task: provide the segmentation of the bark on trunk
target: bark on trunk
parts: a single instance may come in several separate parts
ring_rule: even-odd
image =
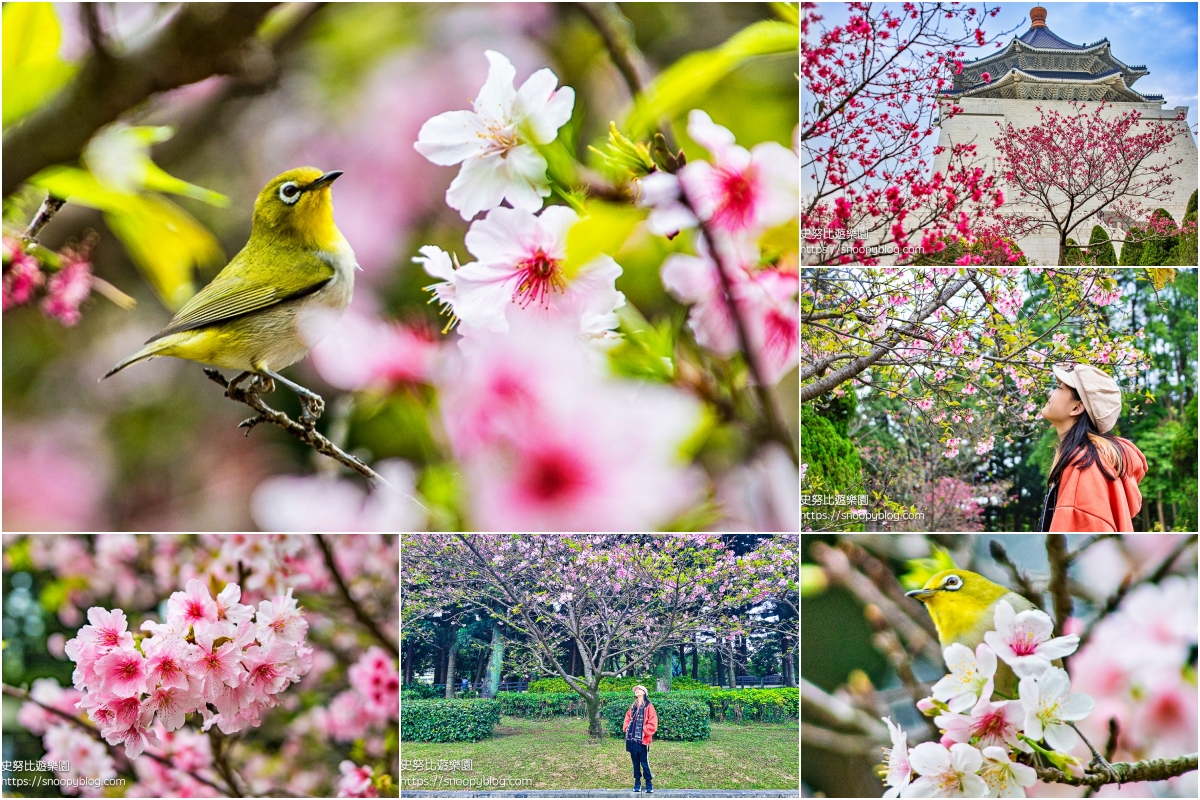
[[[736,678],[736,667],[737,669],[736,661],[735,650],[731,642],[729,652],[728,666],[729,672],[730,688],[734,689],[738,688]]]
[[[568,674],[572,676],[576,675],[576,666],[577,648],[573,641],[570,645],[571,653],[570,668],[569,666]]]
[[[1168,530],[1165,522],[1164,509],[1161,489],[1159,489],[1157,493],[1157,507],[1159,522],[1161,526],[1161,530],[1165,532]]]
[[[447,663],[447,669],[445,679],[446,686],[444,695],[445,699],[453,699],[455,695],[454,689],[457,654],[457,639],[453,638],[450,642]]]
[[[724,678],[724,672],[723,661],[721,653],[720,644],[714,650],[716,673],[716,683],[719,687],[722,685]]]
[[[699,653],[697,644],[693,644],[692,651],[692,657],[691,678],[694,680],[699,680]]]
[[[601,707],[597,689],[593,688],[584,693],[584,697],[588,712],[589,722],[589,736],[591,739],[602,740],[604,736],[603,722],[600,713]]]
[[[488,698],[494,698],[498,690],[503,660],[504,650],[503,638],[498,630],[498,626],[493,620],[492,627],[492,649],[485,682],[481,696]]]

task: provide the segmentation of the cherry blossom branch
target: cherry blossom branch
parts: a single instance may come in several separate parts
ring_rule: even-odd
[[[1020,594],[1039,608],[1043,605],[1042,594],[1036,590],[1027,576],[1016,567],[1003,546],[998,540],[992,539],[989,544],[990,553],[995,561],[1007,569],[1014,582],[1017,584]]]
[[[226,396],[255,410],[258,415],[241,422],[238,427],[246,427],[246,435],[258,424],[266,422],[276,425],[295,438],[310,446],[319,453],[333,459],[364,476],[375,486],[392,487],[389,482],[353,455],[347,453],[315,429],[307,427],[293,420],[286,414],[267,405],[253,388],[246,389],[227,379],[216,369],[204,368],[205,375],[226,389]]]
[[[214,766],[230,790],[226,793],[232,797],[239,797],[244,795],[244,790],[239,787],[235,772],[228,762],[226,744],[229,740],[214,727],[207,732],[209,737]]]
[[[320,534],[313,534],[323,555],[326,566],[333,578],[341,595],[354,614],[355,618],[374,635],[376,639],[395,655],[399,658],[399,650],[397,644],[390,639],[351,595],[335,564],[332,552],[328,544]]]
[[[1163,561],[1151,572],[1142,578],[1132,582],[1127,578],[1115,592],[1108,598],[1098,614],[1088,625],[1080,635],[1079,646],[1077,652],[1083,648],[1090,638],[1099,622],[1115,611],[1126,595],[1132,590],[1148,583],[1158,583],[1166,576],[1176,559],[1187,549],[1197,543],[1197,535],[1193,534],[1183,538]]]
[[[23,236],[25,244],[35,243],[40,232],[50,221],[66,204],[66,200],[47,196],[27,228]]]
[[[745,321],[735,297],[731,279],[725,268],[723,256],[718,252],[716,240],[708,223],[700,217],[684,189],[681,193],[682,200],[699,222],[699,228],[715,264],[725,302],[733,320],[740,350],[744,355],[760,403],[765,424],[770,437],[784,446],[795,464],[800,463],[796,443],[784,422],[774,394],[769,386],[764,383],[756,354],[751,346]]]
[[[1109,775],[1089,772],[1082,777],[1074,777],[1054,768],[1034,767],[1040,780],[1077,786],[1099,787],[1108,784],[1163,780],[1185,774],[1198,768],[1198,754],[1193,754],[1175,757],[1134,762],[1121,762],[1109,764],[1111,771]]]
[[[1086,540],[1074,551],[1068,555],[1068,563],[1073,563],[1089,548],[1093,545],[1108,538],[1120,538],[1120,534],[1112,533],[1094,534]]]
[[[111,752],[115,754],[119,752],[114,746],[105,741],[99,730],[90,724],[66,712],[43,703],[33,698],[26,691],[6,684],[2,684],[3,694],[31,703],[40,707],[44,710],[58,716],[82,729],[99,741]],[[196,773],[178,766],[167,759],[147,751],[142,754],[165,766],[188,775],[197,781],[225,795],[233,797],[242,796],[238,793],[230,794],[228,790]]]

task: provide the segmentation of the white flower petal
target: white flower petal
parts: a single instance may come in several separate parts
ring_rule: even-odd
[[[447,192],[446,201],[451,208],[458,210],[464,220],[472,220],[478,213],[498,207],[503,200],[509,187],[506,180],[501,158],[497,153],[485,156],[470,158],[463,162],[460,172],[452,182]]]
[[[1084,693],[1074,693],[1069,695],[1061,702],[1059,707],[1060,711],[1059,715],[1061,719],[1071,721],[1080,720],[1090,715],[1095,708],[1095,702],[1092,697]]]
[[[1079,637],[1073,634],[1049,640],[1039,645],[1035,650],[1038,655],[1050,660],[1071,655],[1078,649]]]
[[[910,751],[909,758],[910,765],[914,771],[922,775],[947,770],[951,765],[951,754],[943,745],[933,742],[925,742],[916,746]]]
[[[1015,612],[1010,603],[1006,600],[1002,600],[997,603],[994,615],[995,628],[1002,639],[1009,640],[1015,617]]]
[[[985,677],[989,677],[995,674],[997,667],[997,658],[995,652],[986,644],[980,644],[976,650],[976,662],[979,672]]]
[[[1050,618],[1046,613],[1036,609],[1032,609],[1016,614],[1014,628],[1018,632],[1032,634],[1032,642],[1044,642],[1050,639],[1053,633],[1053,624]]]
[[[1031,786],[1036,782],[1037,778],[1036,770],[1024,764],[1013,762],[1009,768],[1018,784],[1026,787]]]
[[[1070,679],[1068,673],[1062,668],[1050,667],[1039,681],[1039,688],[1043,697],[1050,700],[1066,695],[1070,689]]]
[[[1010,667],[1019,678],[1035,678],[1042,677],[1051,666],[1051,662],[1040,655],[1033,655],[1029,656],[1019,656],[1008,660]]]
[[[1052,749],[1066,753],[1070,751],[1078,742],[1078,737],[1074,729],[1066,725],[1058,724],[1051,724],[1045,728],[1045,738],[1046,742]]]
[[[499,207],[491,209],[485,218],[473,222],[463,240],[468,250],[483,263],[504,266],[511,268],[532,256],[537,248],[544,245],[544,238],[539,226],[539,218],[526,210]],[[561,257],[554,253],[546,253],[552,257]]]
[[[980,798],[987,797],[989,790],[985,781],[978,774],[965,774],[961,776],[961,793],[959,796],[966,798]]]
[[[982,765],[982,755],[978,749],[966,743],[957,743],[950,747],[951,763],[956,772],[974,773],[978,771]]]
[[[945,648],[943,652],[944,658],[947,668],[954,672],[958,672],[975,666],[975,655],[969,648],[961,644],[956,643]]]
[[[933,797],[935,788],[931,778],[922,777],[902,789],[901,796],[907,798],[911,797],[918,798]]]
[[[688,132],[692,139],[714,155],[724,154],[725,149],[735,144],[735,137],[728,129],[716,124],[706,112],[695,108],[690,113],[688,119]]]
[[[961,713],[968,711],[976,704],[976,699],[973,693],[968,692],[966,693],[958,694],[948,701],[948,706],[952,712]]]
[[[508,120],[512,115],[516,94],[514,87],[515,69],[509,60],[502,54],[489,50],[484,52],[489,62],[489,70],[487,79],[474,103],[474,107],[477,112],[496,121]]]
[[[486,129],[476,113],[459,110],[440,114],[426,121],[420,130],[414,148],[427,159],[436,165],[449,166],[481,155],[487,151]]]
[[[557,91],[558,78],[550,69],[541,69],[530,76],[518,91],[514,108],[515,114],[526,126],[526,132],[534,144],[547,144],[555,139],[558,131],[571,117],[575,99],[574,92],[569,86]]]

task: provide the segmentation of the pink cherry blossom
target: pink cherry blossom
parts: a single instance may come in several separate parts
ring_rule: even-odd
[[[371,715],[384,719],[396,717],[399,704],[399,676],[393,660],[382,648],[373,645],[348,671],[348,677],[351,685],[362,697],[364,710]]]
[[[799,163],[795,153],[777,142],[763,142],[748,150],[735,144],[733,133],[714,123],[706,112],[696,109],[689,113],[688,134],[712,154],[713,164],[698,159],[689,161],[678,174],[680,184],[700,219],[710,221],[717,228],[733,234],[759,231],[785,222],[797,216]]]
[[[199,704],[199,699],[193,689],[185,684],[184,687],[173,686],[169,687],[164,685],[154,689],[146,700],[146,707],[157,713],[159,720],[164,726],[167,731],[173,731],[182,727],[187,713],[195,709]]]
[[[271,601],[261,601],[256,617],[257,638],[264,645],[269,645],[277,639],[294,644],[300,642],[304,639],[308,626],[290,588],[285,596],[278,596]]]
[[[44,282],[44,274],[41,270],[39,261],[33,256],[26,253],[20,239],[5,236],[3,240],[5,255],[12,259],[3,273],[2,307],[5,311],[28,302]]]
[[[146,654],[146,668],[148,685],[152,686],[157,683],[166,688],[188,689],[189,684],[187,675],[192,668],[192,664],[199,656],[199,648],[177,637],[168,637],[156,636],[144,641],[143,648]]]
[[[43,313],[67,326],[74,326],[81,317],[78,307],[90,296],[92,284],[92,267],[85,257],[69,257],[64,250],[64,262],[60,270],[52,275],[47,283],[47,295],[41,305]]]
[[[537,216],[522,209],[496,208],[472,225],[465,238],[466,247],[478,260],[462,266],[453,273],[454,292],[451,306],[465,337],[507,332],[512,325],[561,318],[572,319],[584,338],[605,337],[618,324],[615,310],[625,304],[625,296],[614,287],[622,268],[610,257],[602,254],[569,277],[565,270],[567,232],[580,220],[577,214],[567,206],[550,206]]]
[[[985,632],[984,639],[998,657],[1009,664],[1015,674],[1021,678],[1039,675],[1049,667],[1052,660],[1070,655],[1078,648],[1079,637],[1074,634],[1053,638],[1053,625],[1048,615],[1038,609],[1033,609],[1016,613],[1008,601],[1000,600],[996,607],[995,616],[996,630]]]
[[[189,626],[205,627],[218,621],[217,607],[207,588],[199,580],[191,579],[186,583],[186,591],[173,593],[168,601],[168,623],[180,631],[186,631]]]
[[[135,722],[127,727],[117,727],[111,728],[104,732],[104,738],[109,744],[114,745],[123,743],[125,747],[125,755],[130,758],[134,758],[141,754],[148,745],[161,746],[161,742],[151,728],[151,722],[154,716],[154,710],[148,706],[142,709]]]
[[[378,790],[372,785],[373,770],[369,765],[357,766],[349,760],[343,760],[338,767],[342,775],[338,784],[338,797],[353,798],[371,798],[378,797]]]
[[[100,680],[100,689],[120,697],[135,697],[145,691],[147,677],[145,660],[141,653],[132,648],[115,650],[97,660],[95,666],[95,671]]]

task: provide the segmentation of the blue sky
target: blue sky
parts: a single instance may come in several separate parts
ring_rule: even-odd
[[[1141,93],[1162,94],[1166,101],[1162,107],[1169,110],[1177,106],[1188,106],[1187,124],[1194,127],[1197,121],[1198,27],[1198,4],[1194,2],[1124,2],[1120,3],[1066,2],[1015,2],[1011,3],[986,3],[989,11],[999,5],[1001,10],[995,18],[988,17],[983,29],[990,39],[997,33],[1012,30],[1000,40],[1005,43],[1029,30],[1029,10],[1039,5],[1047,9],[1046,27],[1067,41],[1083,46],[1108,37],[1114,57],[1129,65],[1145,65],[1150,73],[1137,81],[1133,88]],[[845,24],[851,14],[846,3],[819,3],[816,10],[824,17],[823,24],[829,27]],[[964,59],[976,59],[998,51],[994,44],[984,48],[968,47]],[[901,13],[901,2],[873,5],[873,17],[881,7]],[[945,21],[944,31],[957,36],[957,21]],[[936,143],[937,132],[925,142],[927,152]],[[807,109],[812,96],[805,92],[802,100]],[[982,3],[963,3],[965,7],[985,8]],[[810,28],[809,39],[820,35]]]

